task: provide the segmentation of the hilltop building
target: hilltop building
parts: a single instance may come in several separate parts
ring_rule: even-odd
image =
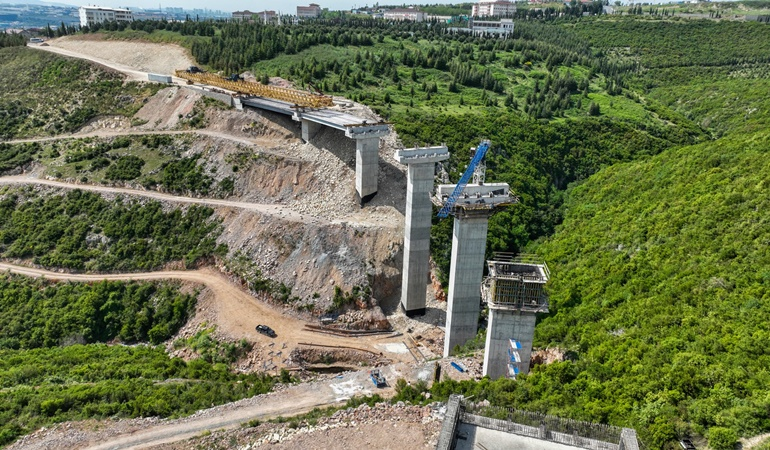
[[[408,20],[416,22],[421,22],[427,20],[427,13],[420,11],[418,8],[412,7],[408,8],[397,8],[385,11],[383,15],[384,19],[388,20],[403,21]]]
[[[319,4],[312,3],[308,6],[297,6],[297,18],[317,18],[321,16],[322,10]]]
[[[91,6],[83,6],[79,8],[80,23],[83,27],[111,21],[124,22],[131,22],[134,20],[132,12],[128,9]]]
[[[252,18],[256,13],[252,12],[248,10],[243,10],[245,11],[236,11],[232,13],[232,19],[236,21],[238,21],[251,20]]]
[[[477,20],[471,19],[469,23],[469,27],[472,34],[478,36],[489,35],[506,36],[514,32],[514,24],[513,19],[500,19],[499,21],[481,20]]]
[[[271,11],[252,12],[248,10],[238,11],[232,13],[232,19],[235,21],[252,21],[257,19],[262,21],[264,23],[269,23],[276,20],[278,16],[276,12],[271,10]]]
[[[480,1],[472,6],[472,17],[488,17],[492,16],[497,17],[509,17],[516,13],[516,7],[515,3],[505,0],[497,0],[493,1]]]

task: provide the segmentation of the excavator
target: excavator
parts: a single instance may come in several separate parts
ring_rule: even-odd
[[[300,107],[321,108],[334,106],[332,97],[317,93],[312,93],[293,89],[268,86],[258,83],[245,81],[237,74],[225,77],[206,72],[196,66],[191,66],[187,69],[174,71],[177,77],[187,80],[188,84],[198,83],[208,85],[215,86],[242,94],[258,96],[288,102]]]

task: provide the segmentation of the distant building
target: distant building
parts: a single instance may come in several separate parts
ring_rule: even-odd
[[[322,10],[318,4],[312,3],[308,6],[297,6],[297,18],[316,18],[321,16]]]
[[[278,15],[275,11],[271,10],[269,11],[265,10],[265,11],[255,13],[256,16],[264,23],[270,23],[275,21],[278,19]]]
[[[269,23],[276,20],[278,16],[275,11],[269,11],[253,12],[246,10],[242,11],[237,11],[232,13],[232,20],[237,21],[246,21],[259,20],[265,23]]]
[[[490,17],[489,16],[504,17],[512,16],[516,11],[516,7],[515,3],[505,0],[497,0],[495,1],[480,1],[472,6],[472,16],[475,17]]]
[[[389,20],[401,21],[408,20],[416,22],[421,22],[427,20],[427,13],[420,11],[418,8],[412,7],[408,8],[397,8],[389,10],[384,12],[383,17],[384,19]]]
[[[91,26],[98,23],[102,23],[111,21],[124,22],[133,22],[133,13],[127,9],[92,6],[83,6],[79,8],[80,23],[82,27]]]
[[[232,13],[232,19],[238,21],[251,20],[256,13],[252,12],[248,10],[243,10],[245,11],[237,11]]]
[[[501,36],[506,36],[513,33],[514,27],[513,19],[502,19],[498,21],[478,20],[470,19],[469,26],[470,30],[473,35],[484,35],[493,34]]]

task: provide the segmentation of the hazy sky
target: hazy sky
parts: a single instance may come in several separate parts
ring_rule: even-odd
[[[92,5],[114,7],[132,7],[156,9],[160,7],[179,7],[189,10],[197,8],[203,9],[218,10],[229,12],[247,9],[254,12],[266,10],[273,10],[287,14],[295,14],[297,5],[307,5],[312,2],[330,10],[349,10],[354,7],[373,6],[375,3],[393,5],[431,4],[456,4],[475,0],[419,0],[409,4],[403,0],[376,0],[368,2],[364,0],[289,0],[279,1],[257,0],[241,0],[221,1],[217,2],[208,0],[168,0],[164,1],[152,0],[85,0],[81,2],[77,0],[58,0],[58,2],[77,6]],[[639,3],[666,3],[673,2],[673,0],[635,0]],[[0,0],[0,3],[23,3],[25,0]],[[624,5],[634,0],[623,0]],[[614,0],[609,3],[614,4]]]
[[[305,6],[311,3],[317,3],[323,8],[327,8],[331,10],[348,10],[354,7],[370,6],[376,3],[357,0],[306,0],[262,1],[235,0],[218,2],[202,0],[183,1],[179,0],[160,1],[161,7],[181,7],[185,9],[191,9],[195,8],[226,11],[249,10],[255,12],[266,10],[273,10],[289,14],[296,14],[296,6],[301,5]],[[78,6],[93,4],[98,6],[121,7],[137,7],[158,9],[159,1],[151,0],[86,0]],[[427,4],[447,4],[458,3],[461,1],[450,1],[432,0]],[[77,4],[71,0],[63,0],[67,3]],[[396,0],[392,0],[391,4],[400,4]]]

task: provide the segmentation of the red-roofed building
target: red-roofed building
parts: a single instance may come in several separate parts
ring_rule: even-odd
[[[316,18],[321,16],[322,10],[318,4],[312,3],[308,6],[297,6],[297,18]]]

